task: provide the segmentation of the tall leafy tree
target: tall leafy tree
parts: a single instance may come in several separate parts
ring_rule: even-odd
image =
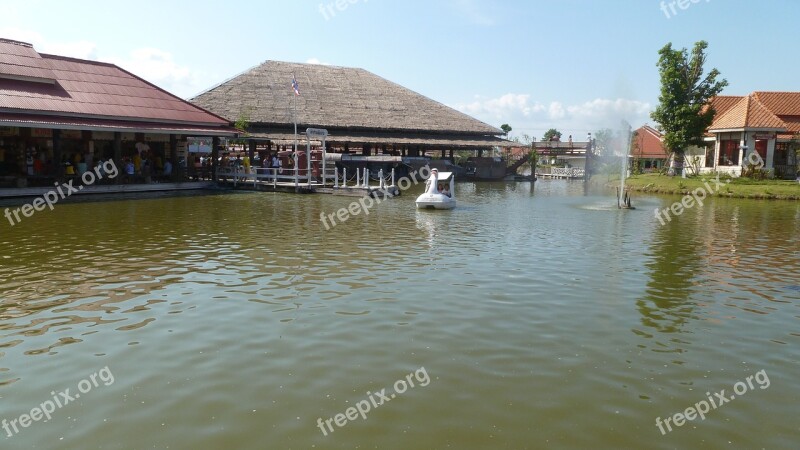
[[[512,127],[508,124],[504,124],[499,128],[501,128],[505,134],[507,139],[509,134],[512,130]]]
[[[704,133],[713,121],[716,111],[712,108],[705,108],[709,101],[723,90],[729,83],[724,79],[717,81],[721,73],[715,68],[705,74],[704,67],[707,57],[705,51],[708,46],[707,41],[700,41],[695,44],[690,55],[686,48],[679,50],[673,49],[670,42],[659,51],[658,67],[661,81],[661,90],[658,107],[651,114],[651,118],[660,124],[664,132],[664,147],[674,154],[673,165],[682,165],[685,152],[692,145],[702,146]]]
[[[562,133],[557,130],[558,129],[552,128],[551,127],[544,135],[542,139],[542,141],[547,141],[554,140],[553,138],[557,139],[555,140],[560,140]]]

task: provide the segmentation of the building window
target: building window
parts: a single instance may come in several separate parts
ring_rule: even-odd
[[[739,141],[733,140],[724,140],[720,142],[720,151],[718,165],[723,166],[734,166],[739,164]]]

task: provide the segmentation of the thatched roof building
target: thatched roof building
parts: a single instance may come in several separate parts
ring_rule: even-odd
[[[309,127],[324,128],[329,131],[328,142],[334,146],[363,149],[367,155],[373,149],[389,149],[415,153],[426,150],[487,149],[496,146],[511,146],[516,145],[501,138],[503,131],[362,69],[320,65],[267,61],[197,96],[190,101],[233,122],[243,120],[247,122],[250,137],[283,145],[293,140],[293,121],[296,99],[296,115],[299,133]],[[292,87],[293,75],[299,84],[300,96],[296,96]]]

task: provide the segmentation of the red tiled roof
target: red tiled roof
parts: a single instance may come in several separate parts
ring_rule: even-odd
[[[716,113],[715,117],[719,117],[729,110],[731,108],[737,104],[745,96],[717,96],[712,99],[710,103],[714,108]]]
[[[48,70],[56,81],[52,84],[37,83],[0,76],[0,111],[30,114],[51,114],[107,120],[124,120],[154,122],[169,125],[173,123],[182,126],[225,127],[230,134],[232,130],[227,120],[179,98],[112,64],[37,53],[30,47],[11,41],[0,39],[0,73],[11,72],[23,72],[25,67],[42,75]],[[40,58],[35,58],[31,52]]]
[[[739,100],[737,103],[722,114],[718,114],[708,130],[737,129],[772,129],[783,130],[787,129],[786,124],[760,101],[752,94]]]
[[[636,146],[633,150],[633,157],[663,159],[667,158],[668,153],[663,146],[662,140],[663,136],[658,130],[646,125],[636,130]]]
[[[783,121],[786,125],[789,132],[793,134],[796,133],[800,133],[800,115],[796,116],[782,116]]]
[[[773,113],[778,116],[800,116],[800,92],[754,92],[752,95],[767,107]]]

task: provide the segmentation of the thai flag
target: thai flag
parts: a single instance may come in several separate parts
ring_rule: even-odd
[[[300,96],[299,86],[293,74],[292,85],[292,87],[294,91],[296,96]]]

